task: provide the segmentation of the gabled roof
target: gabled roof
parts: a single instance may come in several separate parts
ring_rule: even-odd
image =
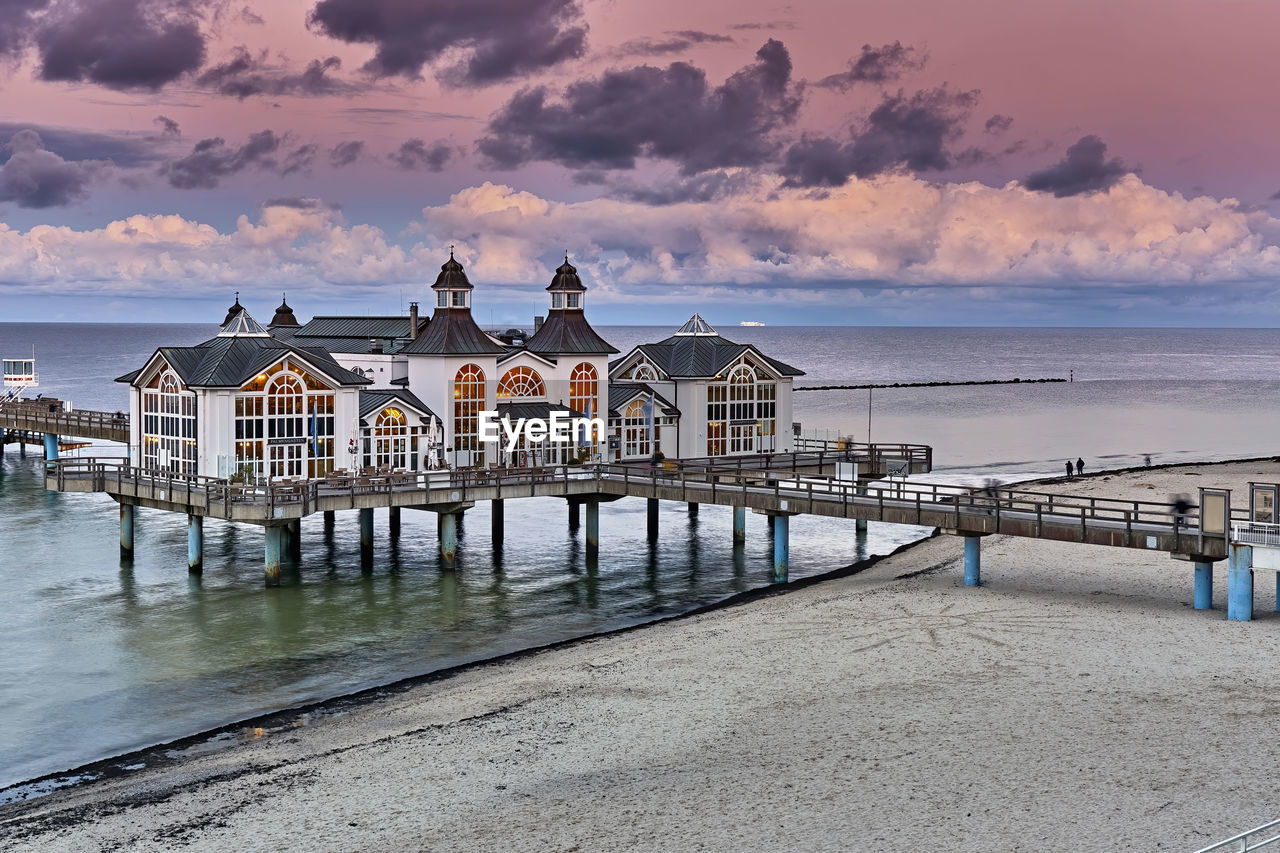
[[[489,337],[476,324],[469,309],[455,308],[442,309],[437,308],[425,332],[401,347],[400,352],[411,354],[452,355],[500,355],[507,352],[507,347]]]
[[[359,417],[363,419],[372,413],[380,410],[390,405],[397,405],[417,412],[424,422],[434,416],[438,423],[442,420],[427,405],[411,392],[406,389],[361,389],[360,394],[360,404]]]
[[[191,347],[160,347],[148,361],[147,366],[158,356],[169,364],[187,387],[240,387],[264,370],[289,355],[296,355],[317,373],[342,386],[355,386],[371,384],[369,380],[343,368],[323,349],[298,346],[268,336],[243,335],[239,336],[221,336]],[[117,380],[135,383],[146,369],[140,369]]]
[[[696,314],[683,328],[702,328],[710,331],[679,332],[660,342],[640,345],[633,352],[638,351],[670,378],[714,378],[745,353],[750,353],[782,376],[802,376],[804,372],[786,363],[765,355],[752,345],[738,344],[719,335]],[[611,371],[619,364],[620,360],[611,364]]]
[[[609,387],[608,407],[610,416],[620,416],[621,410],[639,395],[647,397],[652,394],[656,405],[661,405],[663,414],[675,416],[680,416],[679,410],[665,398],[646,383],[616,383],[610,382]]]
[[[539,354],[611,354],[620,352],[597,334],[587,321],[581,310],[551,309],[548,314],[547,319],[538,330],[525,344],[525,349]]]
[[[540,353],[529,351],[522,347],[509,348],[506,353],[498,358],[498,364],[503,364],[520,355],[526,355],[549,366],[554,367],[557,363],[557,359]]]

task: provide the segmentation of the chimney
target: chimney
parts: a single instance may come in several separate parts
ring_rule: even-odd
[[[370,338],[370,354],[381,354],[383,351],[383,346],[380,339]]]
[[[418,332],[419,318],[419,310],[417,302],[409,302],[409,311],[410,327],[408,336],[411,340],[416,338]]]
[[[535,315],[534,320],[534,332],[536,333],[542,326],[544,322],[544,316],[540,315]]]

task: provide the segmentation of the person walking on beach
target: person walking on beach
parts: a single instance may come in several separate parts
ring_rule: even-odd
[[[1071,478],[1074,472],[1073,469],[1072,462],[1068,460],[1065,464],[1066,464],[1066,474],[1067,478]]]
[[[1076,476],[1083,476],[1083,459],[1079,457],[1076,461]]]

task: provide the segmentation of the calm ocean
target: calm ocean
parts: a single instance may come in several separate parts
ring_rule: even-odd
[[[734,561],[729,509],[709,506],[691,518],[682,505],[663,505],[661,542],[651,548],[644,536],[644,502],[624,500],[602,508],[599,569],[588,569],[579,538],[569,534],[564,501],[539,498],[508,503],[505,550],[496,559],[490,547],[487,506],[468,512],[460,537],[458,572],[439,571],[433,514],[406,513],[399,542],[388,541],[385,512],[376,519],[376,570],[361,574],[355,514],[339,515],[335,535],[327,541],[318,519],[303,522],[303,568],[279,589],[262,587],[262,532],[211,520],[206,526],[205,575],[191,579],[185,569],[185,518],[144,510],[139,513],[136,559],[130,567],[118,563],[116,504],[103,496],[45,493],[39,453],[8,448],[0,469],[0,786],[278,709],[513,650],[675,614],[769,582],[772,555],[763,517],[749,516],[746,554]],[[1090,469],[1140,464],[1145,453],[1158,463],[1274,454],[1280,413],[1280,330],[829,328],[734,328],[720,331],[805,370],[807,384],[1064,377],[1074,370],[1074,383],[876,390],[871,397],[871,439],[933,444],[938,480],[1018,479],[1061,473],[1063,460],[1082,456]],[[198,342],[217,331],[208,325],[0,324],[0,357],[23,356],[35,345],[42,391],[86,408],[113,410],[125,407],[125,390],[111,380],[139,365],[157,346]],[[798,517],[791,522],[793,578],[833,570],[919,537],[921,529],[874,524],[862,540],[849,524]],[[868,391],[797,392],[795,413],[806,429],[867,439]],[[599,327],[619,349],[667,336],[667,328]]]

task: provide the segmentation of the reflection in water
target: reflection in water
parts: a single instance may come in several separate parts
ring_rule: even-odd
[[[263,586],[263,528],[206,519],[204,573],[194,577],[186,572],[186,518],[144,508],[138,512],[135,561],[121,564],[117,559],[118,517],[115,503],[98,495],[49,495],[43,489],[40,458],[9,453],[0,462],[0,542],[22,544],[0,566],[4,631],[0,645],[0,785],[252,715],[478,659],[677,613],[771,581],[771,545],[764,516],[750,516],[746,547],[734,550],[730,509],[706,505],[693,517],[683,504],[662,504],[660,540],[647,541],[645,500],[622,500],[601,505],[599,556],[586,554],[584,525],[570,532],[563,498],[507,500],[504,548],[492,548],[487,504],[463,513],[456,570],[441,568],[434,512],[403,511],[400,537],[391,539],[387,511],[375,513],[375,547],[370,572],[361,572],[357,512],[339,512],[329,533],[320,514],[302,522],[300,561],[285,560],[280,587]],[[831,522],[807,524],[798,518],[792,525],[793,578],[846,566],[862,551],[849,535],[830,541]],[[883,551],[916,536],[916,528],[885,528],[871,539]]]

